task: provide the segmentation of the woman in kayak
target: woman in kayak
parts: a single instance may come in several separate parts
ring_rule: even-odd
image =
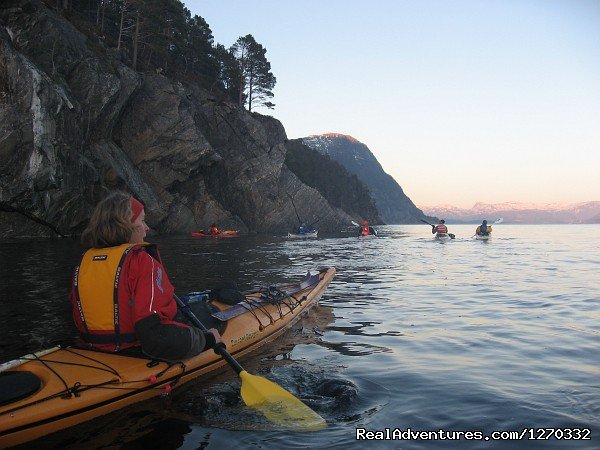
[[[445,226],[445,221],[444,219],[440,219],[439,223],[436,225],[432,225],[432,234],[438,234],[436,235],[444,234],[448,234],[448,229],[446,225]]]
[[[482,224],[476,228],[476,235],[483,236],[489,236],[492,231],[492,227],[488,225],[487,224],[487,220],[483,220]]]
[[[82,243],[88,249],[74,273],[71,294],[74,319],[84,344],[100,350],[113,352],[140,345],[143,353],[154,358],[169,360],[180,360],[194,356],[222,341],[216,329],[205,332],[185,324],[175,318],[178,310],[174,297],[174,288],[168,278],[156,246],[146,243],[144,239],[149,228],[145,222],[144,205],[132,196],[117,191],[100,202],[95,209],[89,223],[82,236]]]
[[[217,235],[221,233],[221,232],[218,228],[214,222],[210,227],[209,230],[209,234],[213,235]]]

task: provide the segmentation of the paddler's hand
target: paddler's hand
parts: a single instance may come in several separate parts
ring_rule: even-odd
[[[213,328],[210,328],[207,333],[209,333],[214,337],[215,341],[214,345],[211,346],[216,354],[221,355],[221,351],[219,350],[226,350],[226,346],[222,338],[217,330]]]
[[[207,331],[209,332],[214,336],[215,340],[215,345],[217,345],[221,343],[223,343],[222,337],[220,335],[217,329],[213,328],[212,328]]]
[[[203,331],[205,342],[204,351],[205,351],[211,348],[214,349],[221,346],[224,347],[225,345],[223,342],[222,338],[219,333],[214,327],[206,331]]]

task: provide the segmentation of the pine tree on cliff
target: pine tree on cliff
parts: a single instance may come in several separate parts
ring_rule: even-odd
[[[231,101],[239,102],[240,85],[240,81],[242,77],[240,67],[232,49],[227,49],[221,44],[217,44],[214,48],[215,56],[219,63],[219,68],[218,79],[222,84],[225,93]],[[241,99],[245,102],[245,96]]]
[[[184,39],[185,43],[181,51],[177,56],[180,61],[183,60],[183,64],[177,63],[183,70],[179,70],[185,75],[188,71],[202,81],[202,85],[209,86],[217,79],[220,68],[216,50],[213,46],[214,39],[210,27],[202,17],[196,15],[192,16],[186,8],[185,13],[186,13],[187,32]]]
[[[237,61],[239,68],[238,97],[238,102],[239,106],[243,106],[247,105],[249,112],[254,107],[262,106],[273,109],[275,105],[270,100],[274,97],[272,90],[276,83],[276,79],[271,72],[271,67],[270,63],[266,58],[266,49],[260,44],[256,42],[251,34],[239,38],[230,50]]]

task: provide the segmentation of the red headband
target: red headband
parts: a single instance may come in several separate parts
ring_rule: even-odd
[[[144,205],[132,196],[131,201],[131,207],[133,214],[131,218],[131,222],[133,223],[139,216],[144,209]]]

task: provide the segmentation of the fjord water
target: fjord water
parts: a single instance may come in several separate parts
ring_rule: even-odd
[[[360,238],[344,233],[303,241],[271,236],[244,237],[218,240],[181,237],[156,237],[171,279],[180,293],[207,288],[224,279],[235,280],[242,290],[298,278],[307,271],[334,265],[338,273],[317,308],[281,338],[241,361],[248,371],[271,379],[306,402],[329,422],[328,429],[314,433],[293,433],[277,429],[244,408],[238,397],[239,381],[227,368],[176,391],[172,398],[151,400],[36,442],[36,448],[340,448],[556,448],[592,449],[600,447],[600,245],[598,225],[569,225],[519,226],[502,224],[494,227],[494,238],[488,242],[471,239],[475,226],[449,226],[457,239],[446,243],[434,242],[428,226],[381,226],[379,238]],[[0,359],[4,361],[75,336],[68,296],[71,271],[81,250],[75,241],[37,241],[0,244],[2,311],[0,318]],[[397,428],[418,431],[519,431],[530,428],[591,429],[591,440],[450,441],[446,440],[356,441],[356,428],[378,431]]]

